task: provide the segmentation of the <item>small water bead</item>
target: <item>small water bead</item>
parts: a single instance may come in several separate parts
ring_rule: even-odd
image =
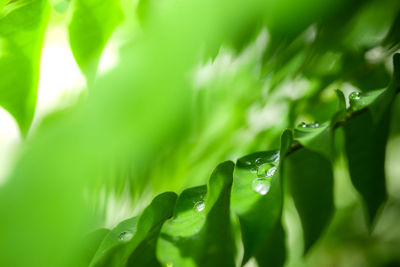
[[[315,122],[311,124],[310,127],[313,128],[317,128],[321,125],[317,122]]]
[[[122,241],[129,241],[133,236],[133,234],[129,231],[122,231],[118,236],[121,242]]]
[[[254,179],[252,183],[252,187],[254,191],[262,195],[266,195],[270,189],[271,179],[267,178],[256,178],[258,179]]]
[[[266,163],[265,163],[258,168],[257,172],[257,176],[260,177],[272,177],[275,173],[277,169],[277,168],[274,164]]]
[[[305,124],[307,123],[303,122],[299,124],[298,127],[303,128],[316,128],[320,127],[320,124],[318,122],[314,122],[310,124]]]
[[[307,124],[304,122],[303,122],[299,124],[298,127],[303,128],[307,128]]]
[[[166,263],[166,267],[173,267],[173,263],[169,262],[171,263]]]
[[[204,210],[205,208],[205,203],[203,201],[199,201],[195,203],[194,207],[197,212],[200,212]]]

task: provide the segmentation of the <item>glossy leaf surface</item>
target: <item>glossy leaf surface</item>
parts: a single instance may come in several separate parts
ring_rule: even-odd
[[[282,200],[282,193],[279,163],[279,151],[258,152],[241,158],[237,161],[234,177],[234,184],[232,192],[232,209],[238,215],[240,223],[244,248],[244,252],[243,263],[246,263],[251,257],[259,252],[265,255],[268,251],[261,251],[268,241],[275,226],[279,221],[281,216]]]
[[[165,223],[161,232],[157,251],[158,257],[163,264],[169,266],[235,266],[236,247],[231,225],[230,202],[230,197],[232,182],[232,177],[234,166],[232,162],[224,162],[215,169],[209,180],[208,187],[202,186],[191,188],[182,192],[177,202],[173,218]]]
[[[116,227],[105,237],[91,263],[90,266],[121,266],[126,264],[130,267],[134,262],[138,262],[136,266],[148,266],[147,263],[158,263],[155,257],[155,243],[161,227],[165,220],[172,216],[172,212],[176,201],[176,193],[167,192],[159,195],[152,202],[143,212],[139,217],[133,217],[122,222]]]

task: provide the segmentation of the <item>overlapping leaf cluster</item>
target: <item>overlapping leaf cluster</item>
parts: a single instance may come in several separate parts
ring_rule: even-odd
[[[94,257],[86,263],[92,266],[229,266],[244,265],[253,256],[260,266],[283,266],[286,259],[286,239],[282,218],[284,195],[288,194],[292,196],[302,224],[304,239],[304,253],[307,253],[323,234],[330,222],[335,211],[333,195],[333,187],[334,131],[342,127],[345,131],[346,151],[352,183],[364,201],[366,222],[369,228],[379,218],[378,212],[386,200],[384,157],[388,134],[388,124],[395,95],[400,91],[400,54],[396,54],[393,59],[394,63],[394,76],[388,88],[363,94],[355,93],[350,96],[350,106],[346,109],[345,99],[341,91],[337,91],[339,107],[337,112],[329,122],[308,124],[303,123],[293,130],[287,130],[282,134],[280,150],[257,152],[238,159],[236,163],[228,161],[217,166],[210,178],[208,185],[190,188],[183,191],[177,199],[175,193],[165,193],[157,196],[147,208],[140,215],[122,222],[102,239],[92,243],[92,247],[98,247]],[[245,250],[241,253],[238,248],[241,242]]]

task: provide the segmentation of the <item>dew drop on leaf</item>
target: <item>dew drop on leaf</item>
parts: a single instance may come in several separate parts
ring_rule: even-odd
[[[360,100],[360,93],[355,91],[351,93],[350,93],[349,97],[350,101],[355,100]]]
[[[205,207],[205,203],[202,201],[198,201],[200,202],[196,202],[194,206],[195,210],[198,212],[199,212],[203,211]]]
[[[133,234],[129,231],[122,231],[118,236],[121,242],[122,241],[129,241],[133,236]]]
[[[306,128],[307,126],[308,125],[304,122],[302,122],[297,126],[301,128]]]
[[[270,189],[271,179],[265,178],[256,178],[258,179],[254,179],[252,183],[252,187],[254,191],[262,195],[266,195]]]
[[[318,122],[314,122],[310,124],[307,124],[304,122],[301,123],[297,126],[300,128],[316,128],[320,127],[320,124]]]
[[[277,168],[274,164],[266,163],[265,163],[258,168],[257,172],[257,176],[260,177],[272,177],[275,173]]]
[[[356,110],[361,108],[365,106],[365,104],[361,96],[360,92],[357,92],[355,91],[351,93],[350,92],[349,99],[350,106],[352,110]]]

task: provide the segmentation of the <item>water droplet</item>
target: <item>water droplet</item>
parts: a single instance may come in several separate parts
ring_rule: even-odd
[[[254,179],[252,183],[252,187],[254,191],[262,195],[266,195],[270,189],[271,179],[265,178],[256,178],[258,179]]]
[[[166,267],[173,267],[173,263],[169,262],[170,263],[166,263]]]
[[[308,125],[304,122],[302,122],[297,126],[301,128],[306,128],[307,126]]]
[[[360,93],[356,91],[355,91],[351,93],[350,93],[349,97],[350,101],[353,100],[359,100],[360,98]]]
[[[303,128],[316,128],[320,127],[320,124],[318,122],[314,122],[310,124],[305,124],[307,123],[303,122],[299,124],[298,127]]]
[[[133,236],[133,234],[129,231],[122,231],[118,236],[121,241],[129,241]]]
[[[195,203],[194,207],[196,211],[200,212],[204,210],[205,208],[205,203],[203,201],[199,201]]]
[[[312,129],[313,128],[318,128],[320,126],[318,122],[315,122],[310,125]]]
[[[251,172],[256,173],[258,169],[257,168],[257,167],[252,166],[250,169]]]
[[[258,168],[257,172],[257,176],[260,177],[272,177],[275,173],[277,168],[274,164],[266,163],[265,163]]]
[[[361,108],[365,105],[360,93],[361,92],[354,92],[350,93],[349,97],[349,101],[351,109],[355,110]]]

